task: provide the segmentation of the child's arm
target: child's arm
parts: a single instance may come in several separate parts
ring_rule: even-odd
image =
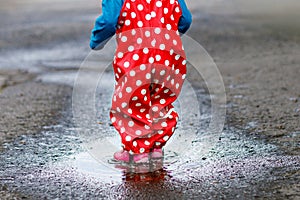
[[[90,48],[96,50],[102,49],[111,37],[115,34],[118,18],[123,4],[123,0],[103,0],[102,3],[102,13],[96,20],[95,25],[92,31],[90,39]]]
[[[178,0],[179,3],[182,10],[182,16],[181,16],[179,21],[178,28],[179,32],[183,34],[188,30],[192,22],[192,16],[186,5],[185,1],[183,0]]]

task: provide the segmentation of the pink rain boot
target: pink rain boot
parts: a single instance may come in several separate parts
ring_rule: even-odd
[[[162,149],[159,149],[155,148],[152,152],[151,157],[154,158],[159,158],[163,157],[163,153]]]
[[[129,152],[125,150],[120,150],[122,151],[119,151],[115,153],[114,154],[114,159],[118,161],[127,162],[131,161],[130,160],[130,156]],[[147,153],[143,153],[141,154],[137,154],[133,155],[133,161],[136,163],[140,163],[147,162],[148,160],[148,158],[149,154]]]
[[[121,151],[115,152],[114,155],[114,159],[118,161],[129,162],[129,155],[128,151],[122,150]]]
[[[129,152],[125,150],[122,150],[115,153],[114,154],[114,159],[118,161],[127,162],[128,162],[130,161],[130,157]],[[134,154],[133,157],[133,161],[136,163],[141,163],[148,162],[149,160],[149,153],[143,153],[141,154]],[[159,158],[163,157],[163,154],[162,149],[154,149],[151,153],[151,158]]]

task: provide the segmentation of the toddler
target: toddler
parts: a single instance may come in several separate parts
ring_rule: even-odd
[[[178,116],[172,104],[177,98],[180,93],[181,88],[186,75],[186,62],[180,35],[186,32],[190,26],[191,22],[191,15],[184,1],[185,0],[102,0],[102,15],[96,19],[95,26],[92,32],[90,43],[90,47],[95,50],[101,49],[114,34],[117,34],[116,40],[118,45],[114,57],[113,64],[115,79],[115,88],[112,100],[112,106],[110,112],[110,118],[113,125],[120,135],[123,149],[114,154],[114,158],[119,161],[129,162],[132,154],[133,161],[137,163],[147,161],[149,157],[156,158],[163,157],[162,148],[173,134],[178,120]]]

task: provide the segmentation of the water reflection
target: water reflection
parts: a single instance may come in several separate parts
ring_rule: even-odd
[[[134,183],[141,182],[150,182],[150,183],[163,181],[164,180],[168,177],[169,178],[171,177],[170,173],[169,173],[164,169],[160,169],[158,170],[153,172],[143,173],[132,173],[124,172],[124,177],[123,181],[130,183],[130,182]]]
[[[128,174],[144,174],[159,171],[163,169],[163,158],[159,159],[148,159],[150,160],[146,163],[131,163],[119,162],[114,165],[115,168],[120,169],[125,173]]]
[[[109,197],[111,199],[176,199],[183,199],[183,194],[181,188],[177,183],[172,181],[173,177],[172,178],[171,172],[165,169],[162,169],[154,172],[144,173],[135,174],[137,173],[124,173],[124,178],[122,184],[115,185],[110,188]]]

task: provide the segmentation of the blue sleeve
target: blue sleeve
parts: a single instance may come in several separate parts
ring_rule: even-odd
[[[189,28],[192,22],[192,16],[186,5],[185,1],[183,0],[178,0],[179,3],[182,11],[182,15],[179,20],[178,29],[180,33],[184,34]]]
[[[90,48],[95,50],[102,49],[111,37],[115,34],[119,15],[122,7],[123,3],[124,0],[103,0],[102,3],[102,14],[97,18],[93,29],[91,34],[90,41]]]

